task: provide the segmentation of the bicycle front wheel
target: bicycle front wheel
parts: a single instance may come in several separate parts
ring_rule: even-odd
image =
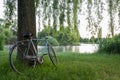
[[[48,50],[48,54],[50,59],[54,66],[55,65],[56,67],[57,63],[57,58],[54,50],[50,44],[47,44]]]
[[[9,56],[10,65],[14,71],[20,74],[23,73],[27,68],[28,70],[28,62],[24,62],[28,60],[23,59],[25,58],[24,57],[26,54],[27,56],[28,50],[27,44],[26,44],[22,42],[17,42],[17,43],[13,45],[10,49]],[[22,57],[19,57],[20,56]]]

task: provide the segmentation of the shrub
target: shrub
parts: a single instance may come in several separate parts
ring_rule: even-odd
[[[0,34],[0,50],[3,50],[4,49],[5,41],[5,36],[2,34]]]
[[[5,41],[7,44],[10,43],[11,40],[13,35],[12,36],[12,32],[8,29],[4,29]]]
[[[48,36],[48,40],[50,43],[51,44],[55,46],[58,46],[59,44],[57,40],[53,37],[52,36]]]
[[[74,45],[75,43],[75,45],[80,43],[80,37],[79,32],[77,28],[78,27],[73,27],[67,26],[69,27],[60,26],[60,28],[61,29],[57,30],[49,26],[47,27],[46,27],[40,32],[38,32],[38,38],[40,38],[46,36],[46,35],[49,36],[49,35],[55,38],[56,40],[57,38],[57,42],[58,41],[60,45]]]
[[[6,45],[7,44],[11,43],[12,40],[16,38],[14,37],[13,36],[13,32],[11,31],[7,28],[2,28],[5,26],[0,26],[0,30],[1,34],[4,34],[5,40]]]
[[[51,36],[47,36],[49,43],[55,46],[58,46],[59,44],[57,40],[53,37]],[[45,41],[41,41],[37,43],[40,45],[45,45],[45,42],[44,44]]]
[[[119,53],[120,55],[120,34],[118,35],[117,35],[112,38],[108,38],[105,40],[101,42],[100,46],[100,50],[101,50],[111,53]]]

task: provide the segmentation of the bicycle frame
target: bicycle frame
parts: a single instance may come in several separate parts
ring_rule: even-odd
[[[27,49],[26,52],[27,50],[26,54],[23,54],[23,56],[30,55],[28,54],[30,50],[31,45],[33,49],[33,50],[32,54],[33,52],[33,57],[35,55],[38,60],[38,52],[35,46],[34,40],[35,41],[41,41],[45,40],[45,47],[47,48],[48,41],[46,40],[48,39],[35,39],[29,38],[31,39],[25,40],[22,41],[27,41],[28,43]],[[40,56],[43,57],[45,55],[43,54]]]

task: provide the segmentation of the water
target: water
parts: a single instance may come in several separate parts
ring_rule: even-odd
[[[94,53],[98,51],[98,44],[87,44],[81,43],[80,45],[76,46],[56,46],[52,47],[54,48],[56,52],[72,52],[85,53]],[[38,48],[42,50],[45,50],[44,46],[39,46]]]

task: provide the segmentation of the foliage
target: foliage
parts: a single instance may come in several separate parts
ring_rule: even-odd
[[[4,12],[5,16],[4,14],[5,18],[4,16],[5,21],[4,22],[5,28],[9,28],[8,29],[13,27],[14,28],[15,27],[16,28],[17,19],[16,21],[17,17],[16,19],[16,8],[17,10],[16,3],[17,5],[16,1],[17,2],[16,0],[5,0],[4,5],[5,9]]]
[[[79,6],[77,5],[80,5],[78,1],[80,0],[73,0],[74,7],[73,8],[73,12],[74,18],[73,16],[74,20],[74,28],[77,24],[77,22],[78,18],[77,20],[78,16],[78,12]]]
[[[16,37],[14,36],[13,35],[12,31],[11,31],[7,28],[5,26],[1,25],[0,28],[1,35],[4,35],[6,45],[7,44],[13,42],[14,39],[15,41]]]
[[[80,37],[77,27],[72,27],[74,28],[70,27],[71,26],[64,28],[66,27],[62,26],[61,26],[59,31],[58,29],[58,31],[48,26],[49,27],[45,27],[45,29],[44,29],[40,32],[38,34],[38,38],[44,37],[45,36],[49,36],[49,35],[55,38],[56,40],[57,38],[57,42],[58,41],[60,45],[65,45],[78,44],[80,41]]]
[[[105,39],[101,38],[97,38],[91,37],[90,39],[88,38],[80,38],[80,42],[83,43],[85,43],[88,44],[86,43],[95,44],[93,43],[98,44],[101,43],[99,42]]]
[[[36,9],[40,6],[39,5],[40,0],[35,0],[35,7]]]
[[[54,46],[58,46],[59,44],[57,40],[53,37],[51,36],[47,36],[42,33],[43,32],[38,32],[38,38],[40,39],[44,37],[47,37],[50,44]],[[45,41],[39,41],[38,44],[41,45],[45,45],[45,42],[44,44]],[[42,34],[43,34],[43,35],[42,36]]]
[[[0,26],[0,32],[2,33],[4,30],[4,28],[1,28],[4,26]]]
[[[15,15],[15,12],[14,12],[16,9],[16,0],[9,0],[5,1],[4,5],[5,3],[5,9],[6,7],[5,11],[5,15],[7,20],[10,21],[11,20],[13,15]]]
[[[47,36],[48,40],[50,43],[51,44],[55,46],[58,46],[59,44],[57,40],[51,36]]]
[[[13,35],[12,36],[12,32],[8,29],[5,29],[4,31],[5,39],[6,43],[10,43],[11,40]]]
[[[40,15],[38,22],[40,22],[42,20],[43,23],[42,24],[43,26],[49,24],[52,24],[52,26],[54,26],[55,31],[57,28],[58,27],[64,26],[64,23],[67,23],[69,27],[70,26],[73,25],[78,27],[78,24],[80,24],[80,21],[78,19],[78,14],[81,12],[78,12],[83,10],[79,8],[81,8],[83,3],[84,3],[84,0],[35,0],[36,10],[37,11],[36,13]],[[87,5],[87,10],[85,11],[89,14],[86,15],[88,15],[86,19],[88,20],[88,29],[90,33],[91,31],[92,36],[96,35],[97,31],[98,33],[98,28],[101,27],[100,24],[102,20],[103,14],[102,16],[104,9],[105,11],[104,2],[100,0],[88,0],[86,1]],[[109,18],[110,18],[109,25],[110,32],[113,36],[114,35],[115,25],[114,20],[117,20],[114,17],[116,14],[117,12],[118,14],[118,26],[119,28],[120,20],[120,8],[119,3],[120,5],[120,0],[107,0],[109,1],[105,1],[108,8]],[[13,23],[15,24],[17,20],[13,20],[14,17],[16,17],[16,6],[17,0],[5,0],[5,8],[6,8],[4,12],[5,12],[5,15],[6,21],[5,25],[7,25],[7,27],[13,27]],[[93,16],[95,16],[96,19],[95,20]],[[95,13],[95,15],[91,15],[94,13]],[[94,12],[93,9],[90,8],[94,8]],[[92,28],[96,28],[95,30]],[[97,25],[97,27],[94,26]]]
[[[112,38],[108,38],[102,41],[100,45],[100,50],[106,51],[110,53],[116,53],[120,54],[120,34],[118,35],[117,35]]]
[[[4,34],[1,33],[0,36],[0,50],[3,50],[4,48],[5,41],[5,37]]]
[[[109,0],[109,8],[110,20],[109,27],[110,25],[109,29],[110,28],[111,35],[114,36],[114,30],[113,17],[113,0]]]

